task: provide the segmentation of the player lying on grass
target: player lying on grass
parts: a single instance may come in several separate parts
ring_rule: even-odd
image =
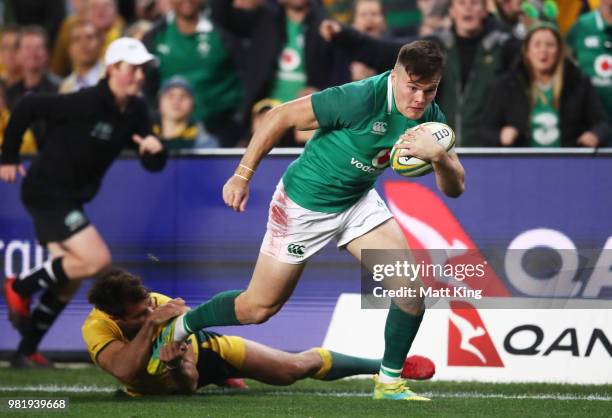
[[[321,348],[315,348],[299,353],[287,353],[237,336],[225,336],[202,330],[197,331],[184,342],[169,342],[174,321],[167,322],[188,309],[182,299],[174,299],[148,290],[139,278],[122,269],[112,269],[96,280],[89,292],[88,299],[95,307],[87,317],[82,328],[82,334],[92,359],[96,365],[119,380],[129,395],[191,393],[199,388],[212,383],[219,384],[230,378],[244,377],[275,385],[287,385],[309,377],[321,380],[333,380],[348,376],[377,373],[381,360],[352,357]],[[405,361],[404,376],[419,379],[430,378],[433,374],[433,365],[428,359],[414,356]]]

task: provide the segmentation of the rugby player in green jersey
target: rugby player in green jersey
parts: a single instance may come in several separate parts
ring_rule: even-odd
[[[389,164],[388,152],[398,140],[402,138],[402,153],[432,162],[438,187],[446,196],[457,197],[464,191],[464,171],[456,154],[447,152],[423,129],[407,132],[412,127],[428,121],[445,122],[445,117],[433,101],[442,74],[443,56],[438,46],[433,42],[418,41],[402,46],[394,70],[361,81],[331,88],[287,103],[271,110],[255,133],[236,171],[222,189],[225,204],[239,212],[245,211],[249,193],[249,182],[262,158],[271,150],[287,129],[317,130],[299,158],[290,165],[278,185],[271,203],[266,233],[253,275],[247,289],[222,292],[208,302],[178,317],[164,337],[178,341],[189,334],[205,327],[262,323],[278,312],[290,296],[298,281],[308,259],[333,239],[361,262],[361,249],[408,249],[407,242],[399,226],[374,188],[375,180]],[[392,300],[385,327],[385,351],[379,375],[375,376],[374,399],[429,400],[412,392],[400,377],[402,366],[420,325],[424,311],[423,299],[416,297]]]

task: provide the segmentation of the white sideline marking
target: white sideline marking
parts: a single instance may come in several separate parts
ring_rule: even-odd
[[[118,387],[85,386],[73,386],[51,385],[28,385],[26,386],[0,386],[0,393],[5,392],[17,392],[21,391],[26,392],[57,392],[80,393],[111,393],[117,390]]]
[[[460,392],[423,392],[423,395],[434,398],[464,398],[487,399],[530,400],[555,400],[578,401],[612,401],[612,396],[598,395],[559,394],[561,393],[545,394],[521,395],[511,395],[496,393]],[[111,393],[116,391],[119,387],[103,386],[73,386],[51,385],[30,385],[26,386],[0,386],[0,393],[5,392],[56,392],[79,393]],[[356,392],[321,392],[299,391],[264,391],[263,395],[285,396],[307,395],[321,397],[370,397],[372,393]],[[216,389],[212,390],[207,390],[205,394],[221,394],[237,391],[232,389]]]
[[[612,401],[612,396],[592,395],[545,394],[535,395],[523,395],[489,394],[473,392],[419,392],[425,396],[430,397],[434,400],[437,398],[458,398],[493,399],[497,399],[520,400],[524,399],[543,400],[567,400],[574,401],[578,400],[599,401]],[[347,392],[267,392],[267,394],[276,395],[290,395],[292,396],[299,395],[328,396],[333,397],[372,397],[371,393]]]

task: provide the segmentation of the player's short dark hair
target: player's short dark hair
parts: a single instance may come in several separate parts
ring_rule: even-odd
[[[126,304],[137,303],[147,298],[150,292],[144,285],[140,277],[134,275],[122,269],[116,268],[112,268],[97,278],[88,293],[88,301],[98,309],[110,315],[120,318],[125,316],[126,312],[125,308]]]
[[[400,66],[404,68],[407,73],[413,76],[413,78],[427,80],[441,75],[444,65],[444,56],[441,47],[436,41],[418,40],[405,45],[401,48],[396,62],[396,66]]]

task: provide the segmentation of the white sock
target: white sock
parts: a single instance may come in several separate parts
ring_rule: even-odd
[[[182,314],[176,318],[175,323],[173,339],[175,341],[184,341],[191,333],[186,330],[184,323],[184,318],[185,314]]]
[[[390,383],[395,383],[400,380],[401,370],[402,369],[398,370],[388,369],[381,365],[381,369],[379,370],[378,381],[381,383],[389,384]],[[395,376],[390,376],[391,373],[397,375]]]

